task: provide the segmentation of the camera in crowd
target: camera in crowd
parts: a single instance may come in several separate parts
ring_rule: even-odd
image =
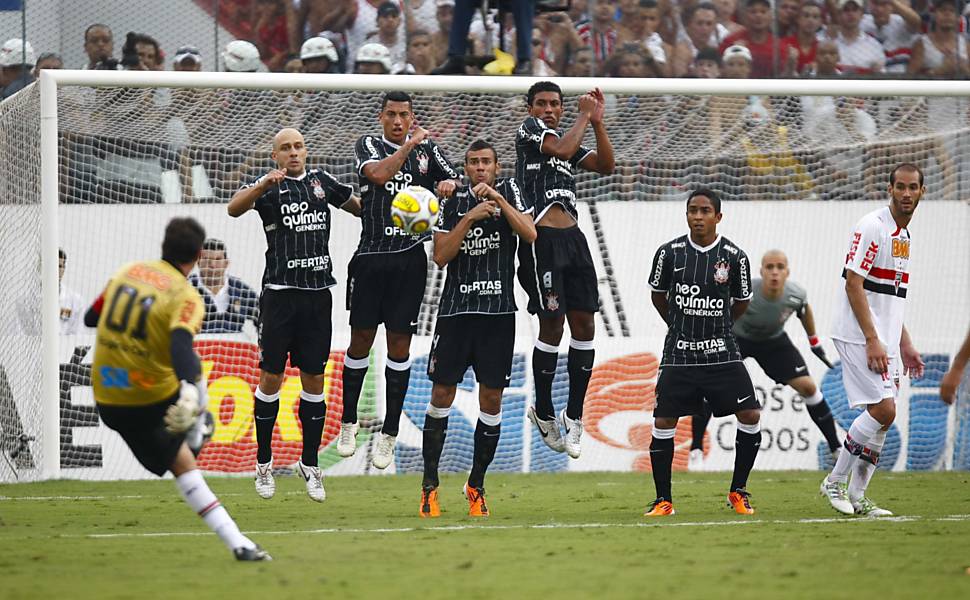
[[[138,43],[151,43],[154,41],[143,34],[132,32],[128,32],[126,36],[126,40],[122,50],[122,57],[120,60],[113,57],[109,57],[101,61],[95,65],[94,69],[101,70],[130,70],[139,68],[141,64],[141,59],[138,53],[137,46]]]

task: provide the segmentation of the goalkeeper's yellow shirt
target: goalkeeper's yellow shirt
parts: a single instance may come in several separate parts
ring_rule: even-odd
[[[170,351],[171,332],[178,328],[184,328],[194,335],[199,332],[204,315],[204,305],[198,293],[182,273],[165,260],[129,263],[114,274],[103,294],[103,305],[98,323],[92,378],[95,399],[99,404],[133,406],[153,404],[173,396],[180,387],[172,366]]]

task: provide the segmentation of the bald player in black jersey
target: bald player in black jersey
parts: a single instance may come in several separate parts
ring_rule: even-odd
[[[744,313],[752,296],[749,260],[741,249],[717,233],[716,228],[722,217],[720,199],[711,189],[698,189],[690,194],[687,203],[688,234],[670,241],[657,250],[649,276],[653,304],[668,326],[656,391],[656,404],[650,453],[657,496],[645,516],[665,516],[674,514],[671,492],[671,471],[677,422],[680,417],[698,414],[705,398],[716,416],[735,415],[738,419],[734,473],[728,496],[729,503],[738,514],[754,514],[745,485],[761,444],[760,409],[750,377],[743,363],[738,342],[732,330],[733,322]]]
[[[594,315],[599,309],[598,281],[585,236],[578,226],[575,170],[581,168],[603,174],[611,174],[615,166],[612,146],[603,121],[605,98],[598,88],[578,98],[579,114],[573,126],[565,132],[558,128],[563,114],[562,91],[554,82],[540,81],[530,88],[526,97],[530,116],[519,126],[516,138],[516,178],[528,203],[533,205],[538,237],[533,244],[521,244],[519,253],[520,265],[518,276],[529,297],[529,312],[539,317],[539,331],[532,358],[536,406],[529,408],[528,415],[547,446],[558,452],[566,452],[573,458],[579,458],[584,400],[594,361]],[[556,417],[552,401],[552,383],[557,370],[559,346],[567,320],[570,331],[568,362],[569,388],[567,408]],[[595,135],[596,151],[581,145],[586,129],[591,126]]]
[[[351,186],[339,182],[327,171],[306,168],[307,149],[302,134],[296,129],[284,128],[274,136],[272,156],[278,167],[237,191],[227,206],[229,216],[238,217],[253,209],[259,214],[267,243],[259,317],[260,376],[254,409],[257,449],[255,488],[261,498],[270,499],[276,491],[272,470],[272,436],[279,409],[279,398],[287,359],[300,370],[301,388],[299,412],[303,436],[303,453],[296,469],[305,480],[308,497],[321,503],[326,497],[318,462],[318,451],[322,435],[326,405],[324,399],[324,374],[330,351],[332,328],[332,298],[329,288],[335,285],[329,248],[332,206],[360,215],[360,203]]]
[[[446,199],[456,191],[458,175],[442,150],[415,121],[411,96],[403,92],[391,91],[384,95],[379,118],[383,135],[363,135],[355,145],[356,169],[360,185],[362,208],[362,229],[359,245],[348,268],[348,308],[350,312],[351,340],[345,356],[343,375],[343,417],[337,443],[337,453],[347,458],[355,452],[358,427],[357,405],[369,363],[368,357],[379,325],[383,323],[386,332],[387,354],[385,369],[385,417],[373,451],[372,464],[382,470],[392,462],[404,400],[410,380],[410,341],[416,331],[427,278],[427,256],[423,243],[431,239],[431,232],[412,235],[396,227],[390,217],[390,203],[399,191],[413,185],[421,186]]]

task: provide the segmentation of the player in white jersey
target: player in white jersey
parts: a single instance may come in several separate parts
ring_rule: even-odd
[[[863,15],[860,26],[862,32],[875,38],[882,46],[885,56],[885,70],[891,73],[905,73],[912,53],[912,48],[921,31],[922,23],[919,14],[910,7],[908,0],[870,0],[870,13]]]
[[[840,513],[868,516],[892,516],[891,512],[877,506],[864,494],[874,472],[888,431],[895,417],[895,401],[901,364],[905,374],[915,377],[922,377],[924,364],[903,323],[904,304],[909,282],[910,235],[908,225],[925,190],[922,171],[915,165],[905,162],[892,171],[888,190],[891,197],[889,206],[875,210],[862,218],[854,228],[844,266],[845,294],[841,294],[832,338],[842,362],[843,383],[851,409],[865,407],[864,411],[852,422],[833,470],[821,483],[821,492]]]

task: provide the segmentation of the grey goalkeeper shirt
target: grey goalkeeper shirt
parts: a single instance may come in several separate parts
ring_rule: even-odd
[[[762,291],[762,279],[753,279],[753,294],[748,307],[740,319],[735,322],[733,329],[734,334],[739,337],[755,341],[763,341],[781,336],[784,331],[784,324],[791,315],[803,316],[807,307],[807,295],[805,289],[793,281],[786,281],[783,292],[778,298],[772,299],[766,297]]]

